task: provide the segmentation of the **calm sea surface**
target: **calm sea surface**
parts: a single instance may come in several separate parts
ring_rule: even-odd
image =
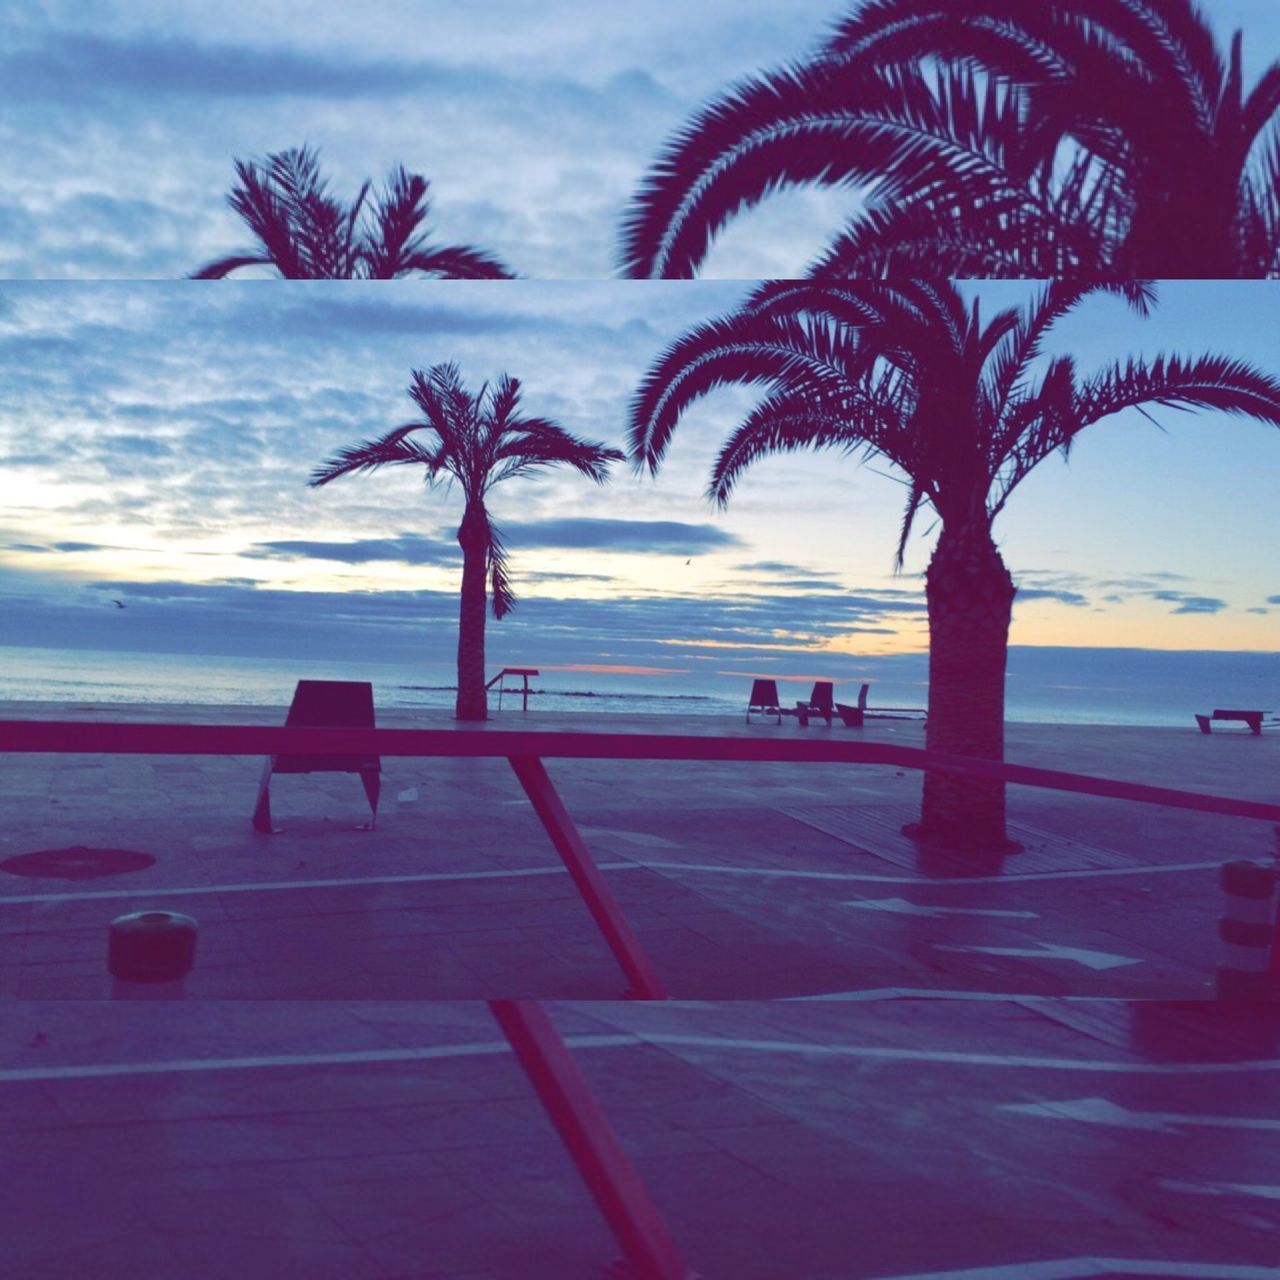
[[[378,706],[452,708],[454,672],[450,667],[187,655],[0,647],[0,699],[88,704],[152,702],[287,706],[297,678],[370,680]],[[1187,725],[1193,713],[1224,705],[1280,710],[1280,653],[1187,652],[1099,649],[1015,648],[1010,651],[1006,714],[1010,720],[1028,722]],[[741,714],[750,685],[750,674],[695,673],[653,676],[546,670],[532,682],[531,709],[594,713]],[[900,655],[889,658],[847,659],[817,671],[807,659],[797,667],[810,673],[806,681],[779,685],[784,701],[807,696],[810,678],[835,679],[837,699],[854,703],[861,681],[872,681],[871,705],[923,706],[927,696],[927,658],[923,655]],[[786,674],[757,668],[753,674]]]

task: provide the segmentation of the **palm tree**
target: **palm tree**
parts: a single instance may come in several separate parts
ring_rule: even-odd
[[[459,484],[466,504],[457,536],[463,555],[458,651],[457,718],[464,720],[487,719],[484,651],[487,581],[491,583],[493,616],[501,620],[514,605],[503,542],[485,504],[488,493],[499,482],[566,464],[600,484],[607,480],[609,464],[625,457],[619,450],[577,438],[547,419],[519,414],[520,382],[505,374],[473,395],[462,385],[457,367],[447,362],[433,367],[425,374],[415,369],[408,393],[421,411],[422,418],[397,427],[380,438],[342,449],[313,470],[309,484],[319,487],[346,474],[372,471],[384,465],[421,465],[431,486],[442,479]]]
[[[1053,451],[1067,452],[1083,428],[1123,409],[1153,404],[1241,413],[1280,426],[1280,381],[1228,357],[1129,359],[1082,379],[1071,356],[1041,357],[1043,343],[1054,323],[1099,289],[1117,294],[1141,315],[1154,303],[1154,287],[1143,281],[1110,285],[1052,282],[1024,310],[1006,309],[987,322],[950,281],[858,281],[846,283],[770,282],[757,287],[737,312],[702,324],[676,340],[653,365],[631,403],[630,446],[634,464],[656,473],[681,415],[697,398],[726,383],[762,384],[768,392],[723,445],[712,471],[707,495],[723,508],[749,465],[767,455],[811,447],[888,460],[906,477],[908,496],[898,544],[898,568],[917,513],[925,506],[933,509],[940,533],[925,576],[930,638],[927,747],[935,751],[1003,759],[1005,665],[1014,583],[993,538],[993,523],[1020,482]],[[915,830],[927,843],[988,853],[1005,847],[1004,784],[931,773],[925,777],[921,822]]]
[[[1244,88],[1239,32],[1224,56],[1193,0],[863,0],[808,61],[747,80],[708,104],[676,135],[645,180],[624,225],[623,270],[634,277],[694,275],[716,233],[732,217],[783,186],[810,183],[862,187],[863,207],[807,272],[812,279],[893,275],[1128,278],[1280,276],[1280,63],[1272,64],[1250,92]]]
[[[390,279],[413,274],[452,279],[510,279],[513,273],[493,255],[465,246],[431,246],[422,227],[430,212],[427,180],[400,167],[393,170],[384,189],[370,197],[371,185],[367,180],[350,206],[329,194],[327,181],[321,176],[317,153],[305,147],[270,154],[265,162],[235,160],[238,182],[227,199],[259,242],[256,250],[218,259],[193,274],[195,279],[221,279],[246,266],[273,266],[285,279]]]

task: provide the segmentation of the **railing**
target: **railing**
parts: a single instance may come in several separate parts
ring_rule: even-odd
[[[630,986],[627,995],[644,999],[666,999],[665,987],[607,885],[542,762],[549,759],[871,764],[992,779],[1021,785],[1280,823],[1280,805],[932,752],[892,744],[680,735],[525,731],[498,729],[375,729],[10,720],[0,722],[0,752],[187,755],[336,755],[507,759]]]
[[[498,707],[500,711],[505,690],[505,679],[508,675],[522,677],[522,711],[527,712],[530,689],[529,684],[529,677],[540,675],[539,670],[530,668],[503,668],[500,672],[488,681],[485,686],[486,691],[498,685]]]

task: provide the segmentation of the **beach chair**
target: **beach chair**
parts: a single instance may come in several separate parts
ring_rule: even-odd
[[[1201,734],[1211,734],[1211,721],[1231,721],[1245,723],[1253,735],[1260,736],[1262,727],[1263,716],[1269,712],[1259,709],[1214,709],[1211,715],[1194,714]]]
[[[375,728],[372,685],[368,682],[299,680],[286,719],[286,726]],[[359,774],[371,809],[371,820],[359,829],[374,829],[380,790],[380,759],[375,756],[282,756],[269,757],[265,763],[252,820],[254,828],[267,834],[277,831],[272,825],[269,787],[274,774],[324,772],[353,772]]]
[[[780,705],[776,681],[764,679],[757,679],[753,681],[746,714],[746,722],[750,724],[752,713],[776,716],[776,723],[781,724],[783,711]]]
[[[814,685],[808,702],[796,702],[795,713],[799,719],[801,727],[807,727],[810,717],[824,718],[829,728],[832,724],[835,713],[833,683],[829,681],[817,681]]]

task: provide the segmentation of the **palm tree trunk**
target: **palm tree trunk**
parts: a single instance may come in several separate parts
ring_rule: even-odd
[[[925,576],[930,632],[929,692],[926,745],[929,750],[1002,761],[1004,741],[1004,698],[1008,635],[1015,587],[986,524],[949,529],[945,525]],[[970,854],[1002,854],[1010,848],[1005,831],[1005,784],[1001,782],[935,773],[925,775],[921,823],[911,832],[926,843]]]
[[[468,505],[457,535],[463,554],[463,564],[457,657],[458,683],[455,714],[458,720],[481,721],[487,720],[487,695],[485,687],[485,631],[487,598],[486,581],[488,565],[488,524],[482,505]]]

